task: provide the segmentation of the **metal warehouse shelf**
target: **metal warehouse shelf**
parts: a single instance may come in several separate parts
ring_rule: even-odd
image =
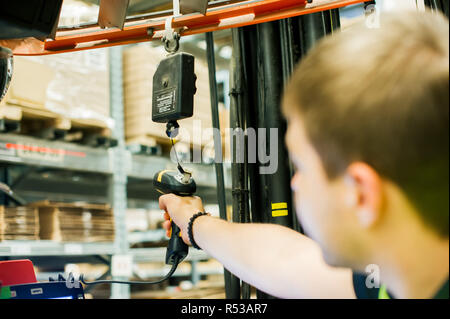
[[[0,256],[6,256],[10,257],[19,256],[25,256],[29,257],[36,256],[68,256],[91,255],[111,255],[115,253],[115,248],[114,243],[60,243],[49,241],[45,241],[6,241],[0,242]]]
[[[166,253],[166,248],[135,248],[129,250],[129,254],[133,256],[134,262],[164,262]],[[184,261],[198,261],[212,258],[208,254],[203,251],[191,248],[188,255]]]
[[[57,141],[51,141],[22,135],[8,134],[0,134],[0,162],[5,162],[15,164],[20,164],[63,169],[112,174],[112,163],[109,150],[84,146],[73,143],[69,143]]]
[[[109,174],[113,174],[114,166],[112,149],[93,148],[72,143],[46,140],[23,135],[7,134],[0,134],[0,162],[61,169]],[[152,180],[154,176],[158,171],[166,169],[176,169],[176,165],[168,158],[157,156],[132,155],[127,152],[126,163],[127,176],[135,178]],[[216,183],[214,166],[206,164],[183,164],[185,168],[192,170],[198,186],[216,188]],[[230,169],[225,168],[225,185],[231,185],[231,174]]]

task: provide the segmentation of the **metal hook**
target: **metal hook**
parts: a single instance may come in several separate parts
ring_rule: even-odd
[[[173,17],[180,16],[180,5],[179,0],[173,0],[173,16],[171,16],[166,19],[164,37],[163,35],[162,40],[164,43],[164,47],[166,51],[170,54],[172,54],[178,51],[179,47],[180,34],[176,31],[174,29],[172,26]]]
[[[177,52],[179,48],[179,44],[180,34],[173,29],[172,27],[172,23],[173,17],[171,16],[166,19],[165,30],[164,37],[163,35],[162,40],[164,43],[164,47],[167,52],[171,54]]]

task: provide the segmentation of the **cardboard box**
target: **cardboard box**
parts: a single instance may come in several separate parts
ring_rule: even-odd
[[[41,62],[24,58],[26,57],[14,57],[14,70],[8,94],[5,100],[8,103],[34,107],[39,108],[45,108],[47,97],[47,89],[50,83],[55,77],[55,72],[47,65]]]
[[[36,208],[28,207],[6,207],[0,206],[0,240],[37,240],[39,232],[39,223],[38,212]]]
[[[115,234],[114,216],[111,209],[108,205],[104,205],[83,203],[62,203],[46,201],[42,201],[30,204],[30,207],[36,207],[39,213],[40,228],[39,235],[40,239],[64,242],[113,242]]]

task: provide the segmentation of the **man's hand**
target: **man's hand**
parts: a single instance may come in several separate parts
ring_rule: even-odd
[[[163,228],[166,229],[166,234],[169,238],[170,233],[171,223],[170,219],[172,219],[174,222],[181,230],[183,240],[186,244],[191,245],[188,236],[187,229],[190,218],[195,214],[199,212],[204,212],[204,210],[201,198],[197,196],[189,197],[183,197],[177,196],[173,194],[168,194],[166,195],[162,195],[159,199],[159,203],[160,209],[165,210],[164,217],[165,221],[163,224]]]

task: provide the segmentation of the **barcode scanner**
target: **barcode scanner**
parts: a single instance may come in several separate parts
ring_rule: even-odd
[[[186,171],[179,166],[177,170],[163,170],[155,174],[155,178],[153,180],[153,185],[157,191],[163,194],[169,194],[171,193],[180,196],[193,196],[197,187],[191,173]],[[169,243],[167,247],[166,258],[166,264],[172,265],[176,259],[179,263],[188,255],[188,245],[185,244],[181,235],[180,229],[172,220],[171,233]]]
[[[158,284],[170,278],[176,270],[179,263],[185,259],[188,253],[188,245],[183,242],[180,229],[176,224],[172,222],[171,229],[171,234],[166,253],[166,264],[172,265],[171,269],[168,274],[161,279],[152,282],[146,281],[129,281],[107,280],[100,280],[88,282],[85,280],[83,275],[81,273],[79,280],[85,285],[108,284],[114,283],[125,284]],[[178,170],[163,170],[155,174],[153,182],[155,188],[159,193],[166,194],[172,193],[179,196],[192,196],[196,191],[196,184],[191,173],[183,169],[178,162]]]

